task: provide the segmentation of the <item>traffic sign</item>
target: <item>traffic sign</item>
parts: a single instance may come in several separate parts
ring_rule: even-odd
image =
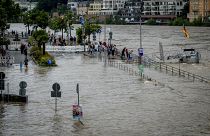
[[[54,83],[52,87],[53,90],[55,91],[59,91],[60,89],[60,85],[58,83]]]
[[[138,48],[138,52],[139,56],[143,56],[143,48]]]
[[[0,72],[0,79],[4,79],[5,77],[5,73],[4,72]]]
[[[61,92],[59,91],[51,91],[51,97],[61,97]]]
[[[25,81],[21,81],[19,84],[19,86],[21,89],[25,89],[27,87],[27,83]]]

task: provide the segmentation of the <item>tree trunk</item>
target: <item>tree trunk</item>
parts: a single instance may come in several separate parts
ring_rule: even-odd
[[[43,43],[43,55],[45,55],[45,43]]]
[[[63,27],[62,29],[62,41],[63,39]]]
[[[30,35],[29,24],[27,25],[28,29],[28,35]]]
[[[39,49],[41,52],[41,44],[38,44]]]

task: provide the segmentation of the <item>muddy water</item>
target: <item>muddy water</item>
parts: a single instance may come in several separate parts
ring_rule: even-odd
[[[130,75],[126,72],[110,66],[102,61],[98,58],[89,58],[79,54],[57,54],[55,57],[59,67],[47,68],[36,67],[31,61],[28,70],[20,70],[18,65],[7,69],[1,68],[6,74],[6,81],[10,83],[10,93],[18,93],[18,83],[23,80],[28,82],[27,93],[29,100],[27,105],[15,104],[1,104],[0,117],[0,135],[7,136],[13,135],[18,136],[26,136],[30,135],[35,136],[39,135],[60,136],[72,135],[97,136],[140,136],[138,135],[151,136],[157,135],[164,136],[180,136],[184,135],[189,136],[206,136],[210,135],[210,85],[199,82],[193,82],[189,80],[168,75],[149,72],[155,77],[156,75],[165,85],[156,85],[152,82],[147,81],[143,81],[137,76]],[[77,95],[75,89],[78,82],[80,85],[80,102],[83,106],[84,118],[83,120],[85,127],[81,129],[77,129],[72,126],[75,122],[72,118],[71,105],[77,102]],[[131,48],[138,48],[138,37],[134,38],[135,34],[134,31],[136,26],[129,26],[125,28],[124,26],[111,27],[117,31],[126,31],[128,35],[134,35],[126,40],[125,33],[119,35],[125,42],[118,41],[118,43],[131,44]],[[58,100],[58,111],[55,115],[54,107],[55,99],[50,97],[50,91],[52,91],[52,83],[58,82],[61,86],[62,98]],[[168,35],[162,37],[157,35],[159,33],[148,27],[147,32],[154,38],[153,40],[162,39]],[[149,51],[149,48],[156,48],[152,42],[152,37],[148,42],[148,48],[144,49]],[[181,34],[174,38],[175,43],[181,38]],[[161,27],[156,29],[163,32],[168,31]],[[206,38],[201,46],[205,46],[204,43],[209,42]],[[117,38],[114,38],[114,39],[117,44]]]

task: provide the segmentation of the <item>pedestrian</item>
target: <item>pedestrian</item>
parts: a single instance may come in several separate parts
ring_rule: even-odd
[[[124,47],[121,53],[121,59],[125,59],[125,55],[126,47]]]
[[[27,48],[26,45],[23,52],[26,57],[27,57]]]
[[[24,52],[25,46],[22,42],[21,44],[21,48],[20,46],[21,54],[25,53]]]
[[[28,68],[28,60],[29,59],[25,58],[24,63],[26,68]]]
[[[74,45],[76,45],[76,37],[74,35],[73,42],[74,40]]]

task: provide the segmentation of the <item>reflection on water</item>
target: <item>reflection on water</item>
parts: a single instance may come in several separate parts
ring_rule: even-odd
[[[24,105],[8,104],[0,104],[0,135],[7,136],[13,135],[22,136],[35,136],[39,135],[60,136],[73,135],[77,136],[81,135],[86,136],[152,136],[156,135],[167,136],[195,135],[197,136],[210,135],[210,85],[198,82],[193,82],[189,80],[169,75],[163,73],[155,75],[155,72],[149,71],[154,77],[157,76],[166,84],[157,84],[153,82],[143,81],[137,76],[133,76],[124,71],[109,66],[103,57],[94,58],[90,58],[81,54],[69,54],[60,54],[55,56],[58,66],[50,68],[42,68],[31,64],[27,73],[20,71],[19,67],[4,69],[1,68],[1,71],[5,71],[7,77],[7,81],[10,82],[10,92],[17,93],[19,88],[19,81],[26,81],[28,85],[26,94],[28,94],[29,100],[28,104]],[[174,27],[165,27],[170,30],[163,29],[164,27],[154,27],[144,26],[145,30],[145,34],[154,35],[151,39],[144,39],[147,44],[146,49],[154,48],[153,52],[157,46],[153,46],[156,40],[162,37],[171,39],[176,38],[171,43],[178,43],[182,38],[179,34],[179,28]],[[138,26],[130,26],[127,28],[123,26],[117,26],[112,28],[115,31],[113,36],[115,40],[120,38],[130,39],[130,35],[135,42],[129,43],[129,41],[120,43],[121,45],[128,44],[132,48],[138,48],[138,36],[134,35]],[[80,85],[80,102],[83,108],[85,129],[74,128],[75,122],[72,118],[72,106],[77,100],[77,96],[75,88],[78,82]],[[50,91],[52,91],[52,84],[56,82],[60,83],[62,96],[58,101],[58,111],[56,115],[54,109],[55,99],[50,97]],[[166,33],[171,33],[169,37],[167,34],[157,35],[156,29],[161,30]],[[202,28],[198,33],[203,33],[204,29]],[[193,27],[193,31],[197,30]],[[128,33],[121,33],[125,31]]]

